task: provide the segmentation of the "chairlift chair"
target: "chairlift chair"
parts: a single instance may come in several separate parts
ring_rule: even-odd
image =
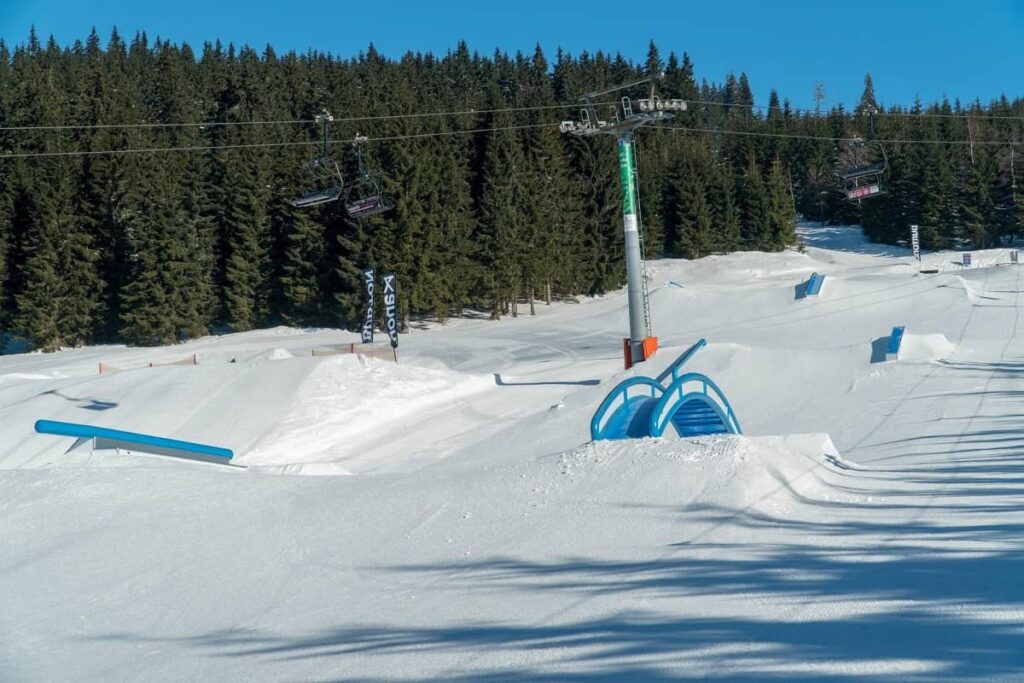
[[[319,156],[306,164],[306,168],[310,178],[309,189],[302,187],[300,195],[290,200],[291,205],[298,208],[304,208],[335,201],[341,196],[343,189],[343,179],[337,163],[325,156]]]
[[[857,201],[878,196],[885,194],[885,189],[881,182],[882,176],[888,167],[888,161],[884,146],[875,139],[874,116],[876,112],[872,111],[869,114],[870,137],[866,140],[856,137],[851,143],[853,155],[853,167],[843,175],[845,197],[851,201]],[[883,160],[865,165],[860,163],[858,150],[869,145],[874,145],[880,152]]]
[[[328,125],[334,118],[326,109],[314,119],[322,127],[322,145],[320,153],[304,166],[309,179],[306,187],[301,188],[301,194],[290,201],[291,205],[298,208],[305,208],[337,200],[341,196],[343,188],[343,177],[337,163],[330,157],[328,149]]]
[[[357,152],[358,178],[350,186],[346,192],[345,203],[346,210],[350,217],[356,219],[363,219],[392,209],[395,205],[382,193],[379,175],[365,170],[361,145],[367,141],[366,137],[357,134],[353,142]]]

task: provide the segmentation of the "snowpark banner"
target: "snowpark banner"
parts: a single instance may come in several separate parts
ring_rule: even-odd
[[[370,268],[363,271],[364,280],[367,294],[367,312],[362,329],[361,338],[362,343],[372,343],[374,331],[374,301],[375,279],[375,269]]]
[[[398,348],[397,306],[396,285],[396,274],[391,273],[383,276],[383,297],[385,309],[385,327],[390,339],[391,347]]]

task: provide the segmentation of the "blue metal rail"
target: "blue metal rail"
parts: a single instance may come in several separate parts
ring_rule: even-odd
[[[682,366],[686,364],[695,353],[706,346],[707,342],[705,338],[701,338],[682,354],[670,366],[657,377],[658,383],[664,383],[670,376],[673,381],[677,378]]]
[[[83,424],[45,420],[38,420],[35,424],[35,431],[39,433],[88,439],[92,438],[122,444],[139,446],[139,450],[205,461],[228,464],[234,454],[230,449],[203,444]]]

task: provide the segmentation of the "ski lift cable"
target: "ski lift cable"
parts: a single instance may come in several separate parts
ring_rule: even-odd
[[[90,156],[174,152],[230,150],[260,148],[305,147],[320,145],[322,141],[253,143],[224,145],[206,145],[116,149],[108,150],[77,150],[42,152],[20,152],[0,153],[0,159],[14,159],[23,158]],[[383,142],[491,132],[533,129],[552,126],[554,124],[526,124],[522,125],[472,129],[366,138],[363,142]],[[330,140],[332,144],[341,144],[352,140]]]
[[[977,113],[937,113],[933,112],[887,111],[879,108],[876,116],[892,118],[936,118],[959,119],[1012,120],[1024,121],[1024,115],[1015,115],[993,114],[983,112]],[[764,111],[775,109],[781,112],[783,107],[773,107],[769,105],[759,105],[748,103],[727,102],[703,100],[685,100],[688,105],[711,107],[742,107]],[[811,114],[823,119],[828,118],[830,111],[805,108],[797,108],[791,107],[787,110],[792,113]],[[850,110],[844,110],[848,115]]]
[[[303,125],[316,123],[316,119],[281,119],[275,120],[220,122],[145,123],[115,124],[67,124],[12,126],[0,126],[0,132],[29,132],[85,130],[167,129],[182,128],[204,128],[275,125]],[[580,103],[573,102],[564,104],[482,109],[475,109],[341,117],[335,119],[336,123],[381,121],[438,117],[446,117],[575,109]],[[975,119],[1024,121],[1024,116],[999,115],[982,113],[972,114],[961,114],[894,112],[879,110],[877,115],[882,117]],[[702,100],[684,100],[688,105],[710,107],[743,107],[760,110],[770,110],[771,106],[739,103],[730,103]],[[789,112],[814,114],[825,119],[829,113],[803,108],[790,108]],[[615,102],[595,102],[596,107]]]
[[[321,144],[320,141],[249,143],[225,145],[202,145],[100,150],[77,150],[42,152],[18,152],[0,153],[0,159],[88,156],[152,153],[295,147],[307,147]],[[804,140],[838,143],[853,143],[856,138],[826,136],[786,133],[730,130],[725,129],[670,126],[658,126],[649,130],[664,130],[676,133],[683,132]],[[389,142],[502,131],[535,129],[548,127],[554,124],[541,123],[447,131],[395,135],[366,138],[365,142]],[[969,145],[973,143],[968,140],[931,140],[900,138],[878,139],[872,141],[882,144],[914,144]],[[1012,146],[1013,141],[989,140],[974,140],[973,145]],[[350,143],[351,139],[330,140],[332,144]]]
[[[652,130],[659,129],[673,131],[745,136],[808,140],[844,143],[852,143],[860,139],[855,137],[818,136],[803,134],[732,130],[716,128],[683,127],[673,126],[661,126]],[[952,145],[969,145],[973,143],[969,140],[958,140],[938,139],[934,140],[901,138],[872,138],[871,143],[890,144],[929,144]],[[974,140],[973,145],[1011,146],[1015,144],[1011,141],[997,140]]]
[[[75,130],[146,129],[175,128],[206,128],[240,126],[279,125],[317,124],[316,119],[285,119],[279,120],[223,122],[153,123],[111,124],[71,124],[28,126],[0,126],[0,132],[21,132]],[[342,117],[334,117],[333,123],[384,121],[417,118],[466,116],[499,113],[517,113],[538,111],[576,109],[579,103],[484,109],[476,109],[430,112]]]

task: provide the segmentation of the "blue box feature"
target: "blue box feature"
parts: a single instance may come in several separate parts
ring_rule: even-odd
[[[814,272],[811,276],[807,284],[806,292],[806,296],[817,296],[819,295],[825,279],[825,275]]]
[[[892,331],[887,349],[887,357],[894,360],[898,355],[901,345],[905,329],[904,326],[893,327]]]

